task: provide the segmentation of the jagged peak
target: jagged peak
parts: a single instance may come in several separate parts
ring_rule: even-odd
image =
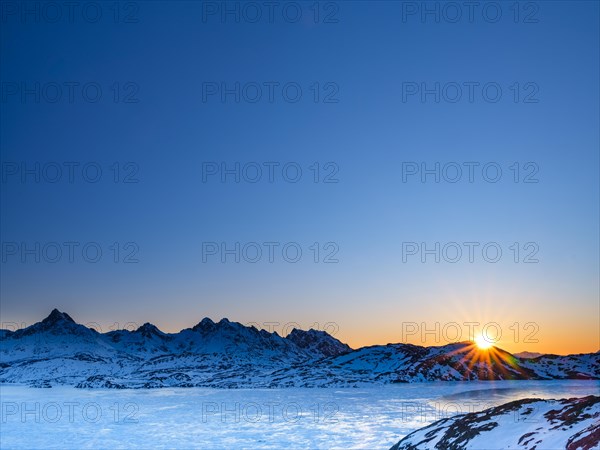
[[[301,348],[311,351],[311,350],[320,352],[325,356],[333,356],[348,352],[352,350],[348,345],[343,343],[325,331],[312,329],[304,330],[294,328],[287,336],[286,338]]]
[[[136,333],[140,333],[144,336],[148,337],[152,335],[163,335],[164,333],[154,325],[148,322],[146,322],[136,330],[135,331]]]
[[[265,338],[269,338],[272,336],[276,337],[280,337],[277,331],[270,332],[264,329],[259,329],[253,326],[250,328],[254,330],[262,337]]]
[[[58,322],[65,322],[74,324],[76,323],[67,313],[61,312],[58,309],[54,308],[51,312],[41,323],[48,324],[54,324]]]
[[[327,333],[328,332],[322,330],[318,330],[311,328],[307,330],[297,329],[298,328],[293,328],[291,332],[287,336],[294,335],[302,335],[321,336],[325,336],[334,337]]]
[[[42,332],[49,332],[53,334],[69,334],[73,333],[77,334],[90,333],[97,333],[97,332],[77,323],[66,313],[62,312],[55,308],[51,312],[45,319],[32,325],[14,332],[11,336],[18,338],[24,336]]]
[[[298,329],[294,327],[291,332],[286,336],[292,340],[297,339],[307,339],[305,338],[314,339],[321,339],[321,340],[325,339],[329,340],[340,341],[327,332],[323,330],[319,330],[311,328],[307,330]]]
[[[209,318],[207,316],[191,329],[194,331],[206,332],[210,332],[215,331],[221,329],[229,329],[233,328],[237,329],[242,328],[246,328],[250,329],[250,327],[246,327],[238,322],[233,322],[226,318],[221,319],[219,322],[215,322]]]
[[[193,331],[206,331],[214,329],[216,325],[214,321],[207,317],[205,317],[197,324],[193,327],[192,328]]]

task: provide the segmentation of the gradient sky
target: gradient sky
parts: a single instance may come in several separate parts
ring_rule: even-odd
[[[508,350],[565,353],[591,352],[600,349],[599,262],[599,4],[595,2],[537,2],[536,23],[515,23],[508,1],[498,22],[490,23],[476,10],[473,22],[402,16],[403,2],[339,2],[335,23],[323,23],[323,14],[336,11],[324,1],[317,25],[305,1],[302,20],[292,24],[275,11],[274,22],[220,21],[218,14],[203,19],[203,2],[137,2],[136,23],[115,23],[107,6],[97,24],[80,17],[55,23],[5,14],[1,28],[1,159],[3,164],[1,229],[3,246],[0,289],[2,322],[34,323],[57,307],[83,323],[151,322],[168,332],[194,325],[204,316],[265,324],[297,322],[302,328],[334,322],[339,328],[335,336],[355,347],[390,342],[436,343],[433,335],[403,339],[403,323],[424,323],[429,329],[452,322],[498,322],[503,329],[498,345]],[[292,265],[277,254],[275,262],[235,263],[202,258],[202,242],[272,242],[296,242],[304,249],[301,261]],[[284,182],[279,171],[274,183],[220,182],[216,176],[203,183],[203,163],[296,162],[304,171],[298,183]],[[475,182],[422,182],[415,176],[402,183],[402,162],[447,163],[498,163],[504,172],[500,182],[488,183],[476,172]],[[499,263],[485,262],[477,252],[475,262],[421,262],[417,255],[402,259],[402,243],[497,242],[504,251]],[[7,253],[7,243],[64,242],[97,242],[105,252],[99,263],[88,263],[76,252],[74,263],[21,260]],[[304,89],[301,101],[288,103],[277,90],[273,102],[220,101],[218,94],[203,102],[203,83],[297,83]],[[456,103],[412,96],[403,101],[403,83],[499,83],[504,93],[497,103],[484,101],[479,88],[472,103],[464,97]],[[99,183],[87,183],[76,170],[74,184],[66,176],[54,184],[4,173],[14,164],[97,163],[104,169]],[[11,87],[37,83],[100,83],[103,95],[97,103],[86,102],[76,87],[74,101],[33,101],[33,96],[7,95]],[[109,247],[115,242],[137,244],[137,264],[113,263]],[[336,242],[338,263],[312,262],[312,243]],[[338,183],[313,183],[309,165],[336,163]],[[536,242],[538,263],[515,263],[509,245]],[[538,183],[514,183],[509,165],[536,163]],[[339,87],[335,103],[314,102],[310,86],[317,82],[322,97],[327,82]],[[111,167],[116,162],[125,173],[135,163],[137,183],[113,183]],[[127,82],[137,85],[136,103],[113,102],[113,84],[129,93]],[[538,87],[534,103],[523,103],[526,82]],[[519,83],[520,101],[513,100],[513,83]],[[538,343],[522,341],[533,330]]]

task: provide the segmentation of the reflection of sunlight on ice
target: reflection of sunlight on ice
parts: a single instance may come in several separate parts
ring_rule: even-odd
[[[40,404],[41,420],[36,423],[32,414],[22,421],[20,414],[9,415],[3,407],[2,428],[2,448],[148,448],[389,448],[404,436],[439,419],[456,413],[455,405],[473,405],[477,402],[497,404],[535,394],[548,398],[581,396],[597,393],[598,382],[582,381],[511,381],[507,382],[450,382],[394,385],[361,389],[248,389],[218,390],[197,388],[189,389],[121,390],[84,390],[69,388],[36,389],[7,385],[1,387],[3,404],[27,405]],[[43,416],[44,407],[53,403],[62,405],[69,402],[77,404],[72,423],[68,419],[67,408],[63,406],[63,416],[53,423]],[[102,409],[99,420],[88,420],[81,414],[84,405],[90,405],[88,419],[93,418],[97,408]]]
[[[155,410],[159,411],[168,410],[178,409],[182,408],[182,405],[173,405],[171,406],[165,406],[159,407]]]

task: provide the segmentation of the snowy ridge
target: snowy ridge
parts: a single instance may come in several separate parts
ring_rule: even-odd
[[[523,352],[515,353],[514,352],[514,356],[518,357],[522,359],[531,359],[543,356],[543,354],[535,352],[521,351]]]
[[[464,448],[477,449],[498,448],[506,449],[513,448],[534,450],[539,449],[597,449],[600,441],[600,397],[596,396],[558,400],[522,399],[476,413],[465,414],[443,419],[410,434],[393,446],[390,450],[407,450]]]
[[[355,350],[323,331],[295,329],[286,337],[225,319],[215,322],[206,318],[193,327],[170,335],[147,323],[133,331],[121,330],[101,334],[75,322],[68,314],[53,310],[47,318],[29,327],[13,332],[4,329],[0,334],[0,383],[22,383],[36,387],[50,387],[54,385],[70,385],[82,388],[145,388],[178,387],[252,388],[263,387],[353,387],[404,382],[535,379],[600,379],[600,353],[568,356],[545,355],[531,359],[521,359],[496,347],[481,351],[470,341],[435,347],[424,347],[408,344],[393,344],[365,347]]]

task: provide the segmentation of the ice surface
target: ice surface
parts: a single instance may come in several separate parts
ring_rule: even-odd
[[[407,434],[438,419],[458,413],[477,411],[521,398],[560,398],[581,397],[599,392],[598,381],[548,381],[441,382],[390,385],[361,389],[301,389],[242,389],[226,390],[195,388],[176,388],[125,390],[88,390],[63,387],[48,389],[35,389],[23,386],[1,385],[0,449],[22,448],[200,448],[204,449],[263,448],[375,448],[388,449]]]

